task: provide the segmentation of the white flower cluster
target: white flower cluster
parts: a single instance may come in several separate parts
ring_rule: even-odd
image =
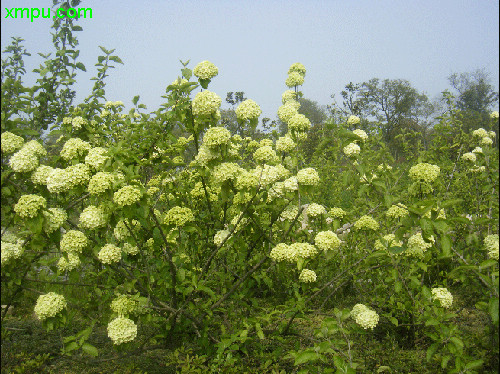
[[[214,168],[213,173],[213,177],[216,183],[221,184],[229,180],[235,180],[242,170],[236,163],[231,163],[227,162],[219,165]]]
[[[342,208],[334,207],[329,212],[329,216],[334,218],[341,219],[346,215],[346,213]]]
[[[302,85],[304,82],[304,76],[300,74],[300,73],[296,71],[291,71],[293,72],[289,73],[285,83],[288,87],[294,87],[300,85]]]
[[[194,216],[190,208],[184,207],[175,206],[168,211],[165,215],[164,220],[164,224],[169,225],[173,225],[177,227],[184,226],[187,222],[194,221]]]
[[[263,186],[267,186],[272,184],[279,180],[283,179],[288,177],[290,173],[283,165],[279,164],[275,166],[269,165],[258,165],[252,172],[258,179],[260,184]]]
[[[393,169],[392,166],[385,164],[381,164],[379,165],[378,165],[377,169],[381,171],[387,170],[389,171]]]
[[[362,304],[356,304],[353,308],[350,313],[351,317],[353,317],[356,323],[364,329],[372,329],[376,327],[379,321],[379,317],[377,313],[366,306]]]
[[[360,118],[358,116],[352,115],[348,117],[347,123],[350,127],[351,126],[358,124],[360,122]]]
[[[188,83],[188,80],[179,77],[173,81],[170,85],[175,86],[181,86],[183,84]]]
[[[61,208],[49,208],[48,210],[43,212],[44,217],[45,219],[43,224],[43,228],[46,233],[49,234],[59,229],[64,223],[67,220],[68,216],[65,210]]]
[[[490,118],[493,119],[498,119],[499,117],[499,113],[498,111],[494,111],[490,113]]]
[[[209,61],[205,60],[197,64],[193,70],[193,74],[198,78],[207,80],[212,78],[218,75],[218,69],[214,64]]]
[[[204,91],[198,92],[192,102],[192,108],[193,114],[197,116],[208,117],[212,115],[216,115],[216,113],[222,103],[222,99],[216,94],[210,91],[206,90]]]
[[[47,204],[46,199],[38,195],[31,194],[29,195],[23,195],[19,198],[18,203],[14,205],[14,210],[20,217],[25,218],[32,218],[36,217],[39,212],[41,208],[46,208]]]
[[[483,138],[488,136],[488,132],[483,128],[480,128],[473,131],[472,134],[474,137]]]
[[[88,185],[88,189],[89,193],[93,195],[97,195],[102,193],[106,191],[107,189],[111,189],[113,182],[115,178],[112,173],[102,172],[98,172],[92,176],[90,180]]]
[[[50,292],[44,295],[40,295],[37,300],[34,310],[37,316],[40,320],[44,320],[50,317],[54,317],[60,312],[68,306],[64,297],[64,296],[58,294],[53,292]]]
[[[123,187],[114,193],[114,202],[121,206],[131,205],[139,201],[142,197],[142,192],[137,186],[128,185]]]
[[[475,162],[476,160],[476,154],[473,152],[467,152],[469,153],[464,153],[461,158],[461,159],[466,161]]]
[[[418,182],[423,183],[429,184],[433,182],[440,174],[440,170],[439,166],[426,163],[420,163],[411,167],[409,173],[410,178]]]
[[[124,253],[131,255],[135,255],[139,254],[139,250],[137,246],[133,246],[132,244],[125,242],[122,249]]]
[[[278,262],[285,261],[290,262],[294,262],[296,259],[295,254],[290,248],[290,246],[284,243],[278,243],[271,251],[270,256],[274,261]]]
[[[117,262],[121,260],[121,249],[118,247],[112,244],[106,244],[106,245],[102,247],[98,254],[98,259],[104,264],[110,264],[114,262]]]
[[[120,316],[127,316],[136,312],[137,308],[137,302],[131,296],[127,295],[120,295],[111,302],[111,310],[116,313]]]
[[[360,146],[355,143],[351,143],[346,146],[343,149],[344,154],[349,157],[357,155],[360,153]]]
[[[57,264],[57,267],[61,273],[62,272],[71,271],[79,266],[81,262],[79,257],[77,253],[72,252],[68,252],[67,255],[67,260],[65,256],[61,256]]]
[[[493,234],[486,236],[483,242],[485,247],[489,252],[488,251],[488,256],[493,259],[498,261],[499,259],[499,235],[497,234]]]
[[[297,176],[298,183],[301,185],[310,186],[314,186],[318,184],[320,180],[319,175],[315,169],[313,168],[305,168],[298,171]]]
[[[256,162],[261,164],[266,163],[270,164],[274,163],[278,161],[278,158],[275,151],[274,150],[271,146],[263,146],[259,148],[254,152],[253,157]]]
[[[409,212],[405,204],[397,203],[399,204],[392,205],[388,210],[386,213],[387,216],[393,218],[403,218],[409,215]]]
[[[281,152],[289,152],[295,148],[296,146],[295,142],[293,140],[290,136],[283,136],[285,137],[280,137],[276,142],[276,150],[280,151]]]
[[[56,168],[49,172],[46,180],[47,188],[51,193],[59,193],[67,191],[75,187],[75,186],[88,183],[91,175],[89,167],[87,165],[79,163],[80,164],[72,165],[65,169]]]
[[[432,247],[432,246],[435,241],[432,235],[429,239],[432,243],[427,243],[423,238],[420,232],[411,236],[408,240],[408,249],[404,253],[408,256],[420,258],[424,258],[424,254],[427,249]]]
[[[2,240],[1,243],[1,264],[7,263],[12,259],[19,259],[24,252],[23,241],[19,240],[15,243],[13,243]]]
[[[39,185],[46,185],[47,183],[47,179],[50,173],[54,170],[52,167],[44,165],[40,165],[32,174],[31,176],[31,180],[34,184]]]
[[[253,120],[257,119],[263,113],[260,107],[254,100],[248,99],[239,104],[235,111],[237,117],[240,121],[249,120]]]
[[[295,259],[299,257],[304,258],[310,258],[314,256],[318,253],[316,247],[308,243],[292,243],[289,247],[292,252],[294,253],[294,257]]]
[[[451,293],[446,289],[448,288],[434,288],[431,290],[432,296],[432,300],[438,300],[440,304],[443,308],[450,308],[452,305],[453,301],[453,297]]]
[[[203,137],[203,145],[211,149],[217,150],[220,146],[229,144],[231,140],[231,135],[229,131],[225,128],[221,127],[212,127],[208,129]]]
[[[353,133],[359,137],[363,142],[367,140],[368,138],[368,136],[365,131],[364,131],[360,129],[356,129],[352,131],[354,132]]]
[[[132,341],[136,338],[137,334],[137,325],[130,319],[120,316],[113,320],[109,323],[107,329],[108,333],[108,337],[112,340],[115,345],[120,345],[120,344]]]
[[[325,216],[326,216],[327,213],[325,207],[319,204],[315,203],[310,203],[312,204],[309,204],[306,210],[306,213],[308,217],[312,217],[315,218],[322,215]]]
[[[66,160],[71,160],[78,157],[82,156],[92,148],[89,143],[78,138],[70,138],[64,145],[60,153],[61,157]]]
[[[304,115],[302,114],[296,113],[287,120],[288,128],[292,133],[293,134],[306,132],[311,127],[311,123],[308,118]]]
[[[299,276],[299,281],[305,283],[311,283],[315,282],[317,278],[316,274],[313,270],[307,269],[302,269],[302,270]]]
[[[15,172],[29,172],[34,170],[38,167],[39,163],[39,158],[47,155],[46,150],[37,141],[33,140],[23,145],[21,149],[12,155],[8,163]]]
[[[21,137],[14,134],[10,132],[3,132],[1,135],[1,149],[2,153],[7,154],[13,153],[14,152],[22,147],[24,143],[24,139]]]
[[[278,118],[283,122],[288,123],[288,120],[298,113],[297,110],[299,109],[290,101],[289,101],[284,104],[278,108],[277,115],[278,113]]]
[[[106,215],[101,207],[90,205],[85,208],[81,213],[79,219],[79,226],[83,228],[90,229],[96,229],[105,226],[107,223],[107,219]]]
[[[73,118],[71,122],[73,129],[78,130],[82,128],[82,126],[86,124],[87,123],[85,119],[84,119],[80,116],[76,116],[78,117]]]
[[[226,238],[230,235],[230,231],[226,230],[219,230],[214,236],[214,243],[216,246],[220,246]]]
[[[297,96],[296,92],[292,90],[286,90],[282,95],[282,104],[284,104],[290,101],[295,101]]]
[[[329,230],[327,231],[322,231],[317,234],[315,238],[315,244],[320,250],[324,250],[324,251],[337,249],[340,246],[341,242],[337,235],[333,232]]]
[[[289,205],[291,206],[287,206],[283,211],[280,216],[281,220],[284,221],[284,220],[293,221],[296,216],[297,216],[298,212],[298,208],[297,206]]]
[[[79,231],[74,230],[70,230],[65,233],[62,237],[60,243],[60,250],[64,252],[69,252],[67,253],[74,252],[81,253],[88,244],[88,240],[85,235],[85,234]]]
[[[493,144],[493,140],[488,136],[481,138],[480,144],[484,146],[488,146]]]
[[[124,103],[121,101],[107,101],[105,104],[105,108],[109,109],[113,107],[124,106]]]
[[[284,191],[289,192],[293,192],[298,190],[299,188],[298,180],[297,177],[293,176],[284,181],[283,186]]]
[[[355,223],[353,228],[360,230],[376,230],[380,227],[379,226],[378,222],[371,217],[367,215],[364,215],[358,219]]]
[[[96,147],[90,149],[86,157],[85,158],[85,164],[87,164],[97,170],[101,169],[109,158],[106,153],[108,153],[106,149],[101,147]]]

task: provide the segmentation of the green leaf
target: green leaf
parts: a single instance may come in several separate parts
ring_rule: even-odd
[[[465,365],[465,368],[466,370],[475,369],[482,367],[484,360],[479,359],[481,360],[476,360],[468,363],[468,364]]]
[[[209,79],[203,79],[199,78],[198,80],[200,84],[203,87],[201,88],[207,89],[209,84],[211,80]]]
[[[138,102],[140,98],[140,95],[136,95],[132,100],[133,104],[136,105],[137,105]]]
[[[426,354],[426,358],[427,362],[431,362],[430,361],[434,355],[437,350],[439,346],[439,342],[435,342],[428,348]]]
[[[294,366],[295,364],[295,366],[303,364],[309,362],[318,360],[319,357],[317,353],[306,350],[306,351],[299,353],[295,358]]]
[[[80,62],[77,62],[76,64],[76,68],[80,69],[81,70],[86,72],[86,69],[84,64]]]
[[[191,78],[192,74],[192,73],[191,69],[185,68],[183,69],[181,69],[182,74],[185,79],[189,80]]]
[[[113,61],[117,63],[123,64],[123,61],[117,56],[111,56],[110,55],[109,60]]]
[[[451,249],[452,242],[450,237],[446,235],[442,237],[441,241],[442,253],[442,257],[450,257],[451,253],[450,251]]]
[[[450,340],[456,347],[460,352],[463,350],[464,345],[462,341],[462,340],[457,337],[451,337]]]
[[[98,356],[98,351],[96,347],[88,343],[84,343],[82,346],[82,350],[91,356],[96,357]]]
[[[498,324],[499,320],[499,299],[497,298],[491,298],[489,301],[488,310],[494,324]]]

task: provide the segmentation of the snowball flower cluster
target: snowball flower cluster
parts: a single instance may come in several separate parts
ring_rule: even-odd
[[[356,155],[360,153],[360,146],[355,143],[351,143],[346,146],[343,149],[344,154],[349,157]]]
[[[315,282],[317,278],[316,273],[312,270],[307,269],[303,269],[301,272],[301,274],[299,276],[299,280],[300,282],[309,283]]]
[[[122,219],[122,220],[118,221],[117,225],[115,227],[113,232],[114,236],[117,240],[122,241],[129,237],[130,233],[127,227],[127,224],[133,232],[136,233],[138,232],[140,228],[140,224],[137,220],[133,219],[131,221]]]
[[[203,137],[203,144],[208,147],[212,149],[216,149],[222,145],[226,145],[230,142],[231,138],[231,134],[226,128],[220,127],[212,127],[208,129]]]
[[[360,230],[376,230],[379,228],[379,224],[371,217],[367,215],[364,215],[357,220],[354,225],[354,228]]]
[[[1,149],[2,153],[7,154],[12,153],[19,149],[23,146],[24,142],[23,138],[14,134],[10,132],[3,132],[1,135]]]
[[[114,193],[114,202],[121,206],[131,205],[139,201],[142,197],[142,192],[137,186],[128,185],[123,187]]]
[[[93,195],[97,195],[102,193],[106,191],[107,189],[111,189],[114,178],[113,174],[105,172],[98,172],[92,176],[90,180],[88,185],[88,189],[89,193]]]
[[[280,217],[282,221],[286,220],[290,221],[294,220],[298,213],[298,207],[296,206],[290,205],[285,208],[281,214]]]
[[[93,168],[97,170],[101,169],[109,158],[107,155],[107,150],[104,148],[100,147],[96,147],[90,149],[86,157],[85,158],[85,164],[92,166]]]
[[[365,131],[364,131],[360,129],[356,129],[352,131],[354,132],[353,133],[359,137],[363,142],[367,140],[368,138],[368,136]]]
[[[292,130],[292,133],[297,132],[305,132],[311,127],[311,123],[308,118],[304,115],[302,114],[296,113],[287,120],[288,127],[291,132]]]
[[[378,324],[379,318],[378,314],[374,311],[370,309],[366,306],[362,304],[356,304],[351,311],[350,315],[355,319],[356,323],[364,329],[373,329]]]
[[[278,158],[275,151],[274,150],[271,146],[262,146],[255,151],[253,155],[254,160],[258,163],[263,164],[261,163],[266,163],[268,164],[277,162]]]
[[[282,104],[284,104],[290,101],[295,101],[297,96],[296,92],[292,90],[286,90],[282,95]]]
[[[177,227],[180,227],[186,224],[187,222],[194,221],[194,216],[190,208],[177,206],[170,209],[165,215],[164,220],[164,224],[169,225],[173,225]]]
[[[78,130],[82,128],[82,126],[86,124],[87,123],[86,120],[81,117],[82,116],[77,116],[71,120],[71,122],[73,129]]]
[[[120,316],[126,316],[135,312],[137,308],[137,302],[133,298],[128,295],[120,295],[111,302],[111,310],[116,313]]]
[[[68,306],[64,297],[64,296],[58,294],[53,292],[49,292],[47,294],[39,296],[36,303],[34,310],[38,318],[42,321],[50,317],[54,317],[60,312]]]
[[[57,267],[60,272],[70,271],[76,268],[80,265],[81,262],[79,257],[76,253],[72,252],[68,252],[67,254],[67,258],[63,257],[65,256],[60,257],[60,258],[57,264]]]
[[[341,208],[335,207],[331,209],[329,213],[329,216],[333,218],[341,219],[345,216],[346,212]]]
[[[410,178],[414,180],[426,183],[430,183],[434,181],[440,174],[440,170],[439,166],[426,163],[420,163],[411,167],[409,173]]]
[[[49,234],[55,231],[61,227],[66,220],[67,220],[68,216],[65,210],[61,208],[49,208],[48,210],[43,212],[44,218],[45,218],[43,226],[44,231]]]
[[[230,233],[230,231],[226,230],[219,230],[214,236],[214,244],[218,246],[219,246],[229,237]]]
[[[290,251],[294,254],[294,258],[300,257],[305,259],[306,258],[310,258],[316,255],[318,251],[317,251],[316,247],[308,243],[292,243],[289,247]]]
[[[298,113],[297,110],[296,106],[291,103],[290,101],[279,107],[277,112],[278,116],[279,119],[283,122],[288,123],[289,119],[293,117],[294,115]]]
[[[348,117],[347,124],[351,126],[358,124],[360,122],[360,118],[358,116],[352,115]]]
[[[298,190],[299,188],[298,181],[297,177],[292,176],[284,181],[283,186],[284,191],[289,192],[293,192]]]
[[[472,152],[472,153],[477,154],[483,153],[483,151],[481,147],[476,147]]]
[[[310,186],[314,186],[318,184],[320,180],[319,175],[315,169],[313,168],[305,168],[298,171],[297,176],[298,183],[301,185]]]
[[[408,248],[405,252],[406,255],[414,257],[423,258],[424,256],[424,252],[429,248],[431,248],[435,240],[432,236],[429,240],[433,243],[427,243],[423,238],[420,232],[411,236],[408,240]]]
[[[489,251],[488,254],[489,257],[498,261],[499,259],[499,235],[497,234],[493,234],[486,237],[485,238],[483,242],[484,242],[485,248]]]
[[[438,300],[440,304],[443,308],[450,308],[452,305],[453,301],[453,297],[451,293],[446,289],[448,288],[434,288],[431,290],[432,296],[432,300]]]
[[[214,64],[209,61],[205,60],[197,64],[193,70],[193,74],[200,79],[203,79],[208,80],[218,75],[218,69]]]
[[[294,262],[296,259],[296,255],[294,251],[290,248],[290,246],[284,243],[278,243],[271,251],[270,256],[274,261],[278,262],[285,261],[290,262]]]
[[[40,165],[32,174],[31,176],[31,180],[34,184],[39,185],[46,185],[47,183],[47,179],[50,173],[54,170],[52,167],[44,165]]]
[[[473,136],[476,137],[483,138],[488,136],[488,132],[483,128],[481,128],[474,130],[472,133]]]
[[[490,137],[486,136],[487,137],[483,137],[480,142],[481,145],[489,146],[489,145],[493,144],[493,140]]]
[[[464,153],[461,158],[466,161],[475,162],[476,160],[476,154],[472,152],[467,152],[469,153]]]
[[[318,233],[315,238],[315,244],[317,248],[324,251],[337,249],[340,245],[341,242],[337,235],[331,231],[327,230],[329,231],[323,231]]]
[[[18,151],[10,158],[9,163],[10,167],[16,172],[22,173],[23,172],[29,172],[35,170],[39,164],[39,160],[37,156],[34,152],[30,150],[24,146]]]
[[[137,334],[137,325],[130,319],[120,316],[113,320],[109,323],[107,329],[108,333],[108,337],[112,340],[115,345],[120,345],[120,344],[132,341],[136,338]]]
[[[312,204],[309,204],[306,210],[306,212],[307,216],[312,217],[317,217],[321,215],[326,215],[326,209],[321,205],[314,203],[310,203]]]
[[[295,72],[305,77],[306,71],[306,69],[304,65],[300,63],[294,63],[289,67],[288,74],[290,74],[293,72]]]
[[[285,137],[280,137],[276,142],[276,150],[280,151],[281,152],[289,152],[295,148],[296,146],[295,142],[293,140],[290,136],[283,136]]]
[[[121,249],[118,247],[112,244],[106,244],[106,245],[102,247],[98,254],[98,259],[104,264],[111,264],[111,263],[120,261],[121,257]]]
[[[409,215],[409,212],[405,204],[397,203],[399,204],[393,205],[391,206],[386,213],[387,216],[393,218],[403,218]]]
[[[38,195],[31,194],[29,195],[23,195],[19,198],[18,203],[14,205],[14,210],[20,217],[25,218],[32,218],[36,217],[39,212],[41,208],[46,208],[47,204],[46,199]]]
[[[288,87],[292,87],[296,86],[301,85],[304,83],[304,76],[299,73],[295,71],[292,71],[288,76],[285,82],[285,83]]]
[[[22,255],[24,253],[24,249],[23,244],[25,243],[21,240],[18,240],[17,243],[12,243],[1,240],[1,264],[7,263],[8,262],[12,259],[19,259]]]
[[[105,226],[107,222],[105,213],[101,207],[90,205],[83,210],[80,215],[79,220],[79,226],[83,228],[90,229],[94,229]]]
[[[254,120],[258,118],[262,113],[260,106],[254,101],[250,99],[247,99],[239,104],[235,111],[237,117],[240,121],[249,120]]]
[[[215,114],[219,108],[222,102],[222,100],[218,95],[210,91],[206,90],[201,92],[198,92],[192,102],[192,110],[194,115],[199,116],[203,116],[207,117]]]
[[[238,165],[234,163],[226,163],[221,164],[214,168],[213,175],[214,180],[218,183],[221,184],[228,180],[234,180],[242,171]]]
[[[88,240],[84,233],[76,230],[70,230],[63,235],[60,242],[60,247],[61,251],[66,252],[76,252],[81,253],[83,249],[87,246]]]
[[[60,153],[61,157],[66,160],[70,160],[82,156],[92,148],[89,143],[78,138],[70,138],[64,145]]]

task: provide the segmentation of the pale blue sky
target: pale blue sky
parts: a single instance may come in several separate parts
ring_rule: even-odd
[[[228,107],[224,100],[228,91],[244,91],[247,98],[255,100],[263,110],[263,115],[274,119],[280,105],[289,66],[295,62],[302,62],[308,70],[302,91],[306,97],[324,105],[331,103],[331,93],[341,102],[340,91],[350,82],[358,83],[372,78],[407,79],[418,89],[433,98],[445,89],[450,88],[447,77],[454,72],[468,72],[481,68],[489,72],[494,86],[498,91],[499,71],[499,0],[395,0],[305,0],[254,0],[250,1],[234,0],[177,0],[153,1],[108,0],[104,1],[85,1],[79,6],[93,9],[93,18],[80,20],[84,31],[78,34],[81,61],[87,68],[87,73],[79,73],[77,92],[78,101],[88,95],[93,82],[88,80],[96,73],[94,65],[100,52],[98,45],[116,49],[115,53],[126,63],[113,70],[107,80],[106,95],[107,100],[121,100],[130,108],[132,96],[139,95],[150,111],[156,110],[162,102],[165,89],[180,73],[180,60],[191,60],[190,69],[203,60],[209,60],[219,68],[219,74],[208,87],[222,97],[224,107]],[[49,7],[53,2],[48,0],[2,0],[1,42],[3,51],[10,42],[10,36],[20,36],[32,56],[27,58],[28,71],[39,65],[43,59],[36,54],[51,52],[50,20],[5,19],[8,7]],[[26,81],[31,84],[35,79],[32,74]]]

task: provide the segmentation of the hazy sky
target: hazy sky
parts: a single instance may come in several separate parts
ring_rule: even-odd
[[[209,60],[219,68],[219,74],[208,87],[222,97],[224,109],[230,106],[224,100],[228,91],[244,91],[247,98],[255,100],[263,110],[263,115],[274,119],[280,105],[289,66],[295,62],[302,62],[307,70],[305,82],[301,89],[305,97],[324,105],[332,103],[332,93],[341,102],[340,91],[350,82],[358,83],[374,78],[407,79],[419,90],[433,98],[445,89],[450,88],[447,77],[454,72],[468,72],[484,68],[490,75],[493,84],[498,91],[499,71],[499,0],[394,0],[311,0],[303,1],[251,0],[197,0],[133,1],[125,0],[83,1],[80,7],[92,8],[92,19],[81,19],[82,32],[76,33],[80,43],[80,60],[88,69],[78,75],[77,102],[89,95],[96,72],[95,64],[101,52],[97,45],[116,49],[115,53],[125,62],[113,70],[107,80],[106,99],[121,100],[130,108],[132,97],[139,94],[148,111],[156,110],[162,102],[165,89],[180,73],[180,60],[191,60],[190,69],[203,60]],[[8,18],[5,8],[22,7],[50,7],[52,0],[2,0],[1,42],[3,51],[10,42],[10,36],[21,36],[31,56],[26,59],[29,73],[43,61],[38,52],[46,53],[52,50],[50,30],[52,20],[39,18],[33,21]],[[25,82],[34,83],[35,75],[29,74]]]

